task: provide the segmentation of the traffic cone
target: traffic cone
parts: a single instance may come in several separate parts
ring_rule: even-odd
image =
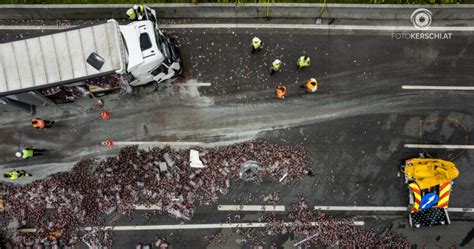
[[[107,146],[105,147],[111,148],[113,145],[113,141],[109,139],[109,140],[102,141],[101,144]]]
[[[106,111],[103,112],[102,111],[100,115],[103,120],[106,120],[110,118],[110,113]]]

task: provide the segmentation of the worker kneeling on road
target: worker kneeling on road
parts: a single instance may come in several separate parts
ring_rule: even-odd
[[[20,177],[29,176],[31,176],[32,175],[23,170],[18,170],[20,171],[12,171],[5,173],[4,172],[4,177],[7,178],[12,179],[10,180],[15,180]]]
[[[285,86],[278,86],[276,89],[276,98],[279,99],[284,99],[286,95],[286,91],[287,91]]]
[[[305,85],[301,86],[306,89],[306,92],[311,93],[313,93],[317,91],[318,87],[318,83],[316,79],[315,78],[311,78],[311,79],[307,81]]]
[[[52,126],[54,123],[54,121],[42,120],[44,119],[39,118],[36,118],[32,119],[32,124],[34,128],[39,129],[52,128]]]
[[[263,42],[258,37],[254,37],[252,40],[252,53],[258,52],[261,51],[261,50],[263,46]]]
[[[141,20],[143,19],[145,14],[145,10],[143,6],[144,5],[138,5],[134,4],[132,8],[128,9],[126,13],[129,18],[130,21],[134,21]]]
[[[306,56],[301,56],[300,58],[299,56],[297,63],[297,67],[301,69],[302,68],[309,67],[310,65],[310,57]]]
[[[276,59],[272,64],[271,71],[271,75],[276,72],[277,72],[281,71],[282,61],[278,59]]]
[[[36,149],[26,148],[20,152],[16,152],[15,155],[16,157],[26,159],[30,158],[35,156],[42,155],[44,154],[45,150]]]

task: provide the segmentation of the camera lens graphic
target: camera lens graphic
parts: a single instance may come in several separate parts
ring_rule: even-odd
[[[428,10],[423,8],[419,8],[421,9],[417,9],[412,13],[411,18],[411,20],[415,28],[419,29],[420,30],[425,30],[429,28],[431,24],[432,20],[432,15],[431,11]]]

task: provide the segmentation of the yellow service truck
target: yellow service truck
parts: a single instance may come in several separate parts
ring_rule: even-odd
[[[427,158],[422,153],[419,158],[412,158],[405,161],[401,168],[405,176],[405,182],[408,186],[409,194],[409,222],[412,227],[420,228],[421,227],[430,227],[436,225],[441,225],[450,224],[450,221],[447,209],[453,180],[458,177],[459,172],[454,163],[440,159]]]

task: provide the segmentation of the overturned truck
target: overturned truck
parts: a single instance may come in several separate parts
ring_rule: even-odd
[[[94,94],[99,95],[153,82],[162,82],[176,77],[182,73],[181,61],[176,43],[159,29],[155,22],[147,20],[133,22],[127,25],[120,25],[114,20],[110,20],[106,23],[93,26],[73,29],[49,35],[6,43],[0,44],[0,109],[21,109],[32,113],[35,106],[52,105],[71,102],[80,97]]]
[[[408,186],[409,194],[409,222],[412,227],[420,228],[421,227],[430,227],[436,225],[445,225],[450,224],[450,218],[447,210],[453,181],[460,174],[454,163],[445,160],[419,157],[406,160],[404,164],[401,168],[405,175],[405,182]]]

